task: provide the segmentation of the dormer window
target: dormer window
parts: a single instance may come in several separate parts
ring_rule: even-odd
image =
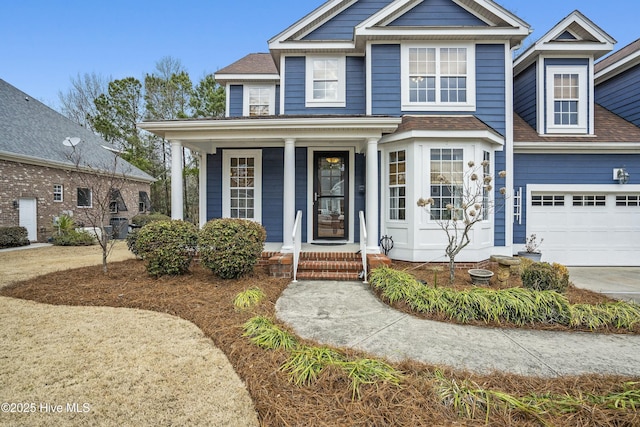
[[[547,133],[558,133],[581,134],[587,133],[587,105],[588,101],[587,80],[587,69],[583,66],[570,67],[548,66],[546,78],[547,90]]]
[[[402,106],[404,111],[427,111],[431,110],[448,111],[469,111],[475,109],[475,49],[470,45],[448,45],[444,46],[416,45],[404,45],[402,51]]]
[[[306,58],[306,107],[346,107],[346,62],[345,57],[311,56]]]
[[[275,115],[275,87],[270,85],[245,85],[243,92],[243,115],[246,117]]]

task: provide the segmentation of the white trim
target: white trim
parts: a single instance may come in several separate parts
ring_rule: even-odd
[[[514,223],[514,198],[512,192],[514,188],[514,131],[513,127],[514,113],[514,95],[513,84],[505,84],[505,109],[506,113],[505,134],[505,170],[508,172],[505,180],[505,187],[507,190],[507,195],[504,206],[505,212],[505,237],[504,246],[509,247],[513,246]],[[508,43],[505,43],[505,78],[506,82],[513,82],[512,52],[509,47]],[[493,153],[494,162],[495,164],[495,153]]]
[[[640,192],[640,184],[615,184],[610,184],[527,184],[527,207],[531,207],[531,197],[532,193],[551,193],[564,194],[581,193],[585,194],[598,193],[616,194],[621,193],[636,193]]]
[[[349,0],[341,5],[339,9],[336,10],[324,19],[317,22],[313,25],[311,25],[305,30],[302,28],[295,32],[292,36],[295,35],[294,39],[298,42],[321,27],[325,23],[334,18],[339,14],[350,7],[355,4],[359,0]]]
[[[230,149],[223,151],[222,178],[222,214],[224,218],[231,218],[230,212],[231,208],[230,203],[230,186],[229,180],[231,175],[230,170],[230,162],[231,158],[240,157],[254,157],[254,163],[254,214],[254,218],[246,218],[262,224],[262,150],[258,149],[254,150],[238,150]]]
[[[277,74],[215,74],[214,76],[216,81],[229,84],[233,81],[240,83],[249,81],[264,82],[276,82],[280,80],[280,76]]]
[[[588,89],[588,97],[587,101],[588,115],[588,127],[587,134],[591,135],[595,134],[595,86],[591,77],[594,75],[594,61],[591,56],[589,59],[587,79]]]
[[[472,43],[438,43],[426,42],[424,43],[403,43],[401,46],[401,105],[402,111],[475,111],[476,107],[476,66],[475,61],[476,51],[476,45]],[[410,102],[409,97],[409,48],[434,48],[436,51],[435,68],[436,66],[435,81],[435,88],[436,102]],[[466,86],[466,102],[448,102],[446,103],[439,101],[440,95],[440,79],[442,76],[440,72],[440,50],[444,48],[465,48],[467,53],[467,61]]]
[[[298,21],[272,38],[268,41],[269,49],[275,49],[289,38],[293,36],[304,28],[312,24],[314,20],[319,20],[322,16],[330,11],[345,0],[330,0],[325,3]],[[340,9],[335,12],[339,14]],[[323,23],[325,21],[319,21]]]
[[[225,111],[225,117],[230,117],[230,89],[231,85],[230,83],[226,83],[225,88],[225,100],[226,104]]]
[[[599,71],[595,75],[595,85],[598,85],[620,74],[637,65],[640,61],[640,50],[639,50],[617,61],[605,68]]]
[[[309,108],[322,107],[346,107],[346,56],[342,55],[309,55],[305,57],[305,107]],[[315,60],[336,60],[338,67],[337,74],[338,85],[337,100],[315,100],[313,97],[314,92],[313,65]]]
[[[204,227],[207,221],[207,173],[208,175],[207,166],[207,153],[200,153],[199,174],[199,224],[200,228]]]
[[[60,203],[64,202],[64,185],[62,184],[53,184],[53,202],[56,203]],[[56,187],[60,187],[60,193],[59,191],[60,199],[61,200],[56,200],[55,198],[57,193],[56,192]]]
[[[243,84],[243,116],[248,117],[250,116],[250,89],[269,89],[269,96],[268,115],[275,115],[275,111],[276,89],[275,84],[270,85],[254,84]]]
[[[537,131],[539,135],[545,134],[545,102],[543,101],[545,98],[545,64],[546,56],[540,55],[537,62],[537,75],[536,79],[537,99],[536,103],[537,115]]]
[[[638,143],[630,142],[626,143],[612,142],[597,142],[589,141],[593,136],[584,135],[584,141],[563,141],[562,138],[574,138],[574,135],[553,135],[559,139],[552,141],[538,141],[518,142],[514,143],[514,152],[518,154],[549,153],[590,154],[638,154]]]
[[[545,70],[546,84],[546,95],[545,99],[546,111],[546,134],[554,134],[558,133],[571,134],[584,134],[588,133],[588,128],[587,124],[589,97],[588,99],[589,87],[588,72],[587,67],[583,66],[565,66],[547,65]],[[578,102],[578,125],[558,125],[554,124],[554,116],[555,112],[554,105],[555,98],[554,91],[554,76],[557,74],[577,74],[579,79],[578,84],[579,93]]]
[[[349,226],[349,232],[347,238],[347,243],[354,243],[354,233],[356,217],[355,212],[355,147],[333,146],[314,146],[308,147],[307,154],[307,210],[308,214],[307,225],[307,243],[322,242],[322,239],[314,240],[314,230],[313,226],[314,220],[314,199],[314,175],[315,171],[314,158],[315,151],[341,151],[348,152],[349,160]]]
[[[372,43],[368,41],[366,45],[365,66],[365,89],[366,111],[366,115],[372,115],[373,102],[372,99],[373,92],[372,91]]]
[[[282,55],[280,58],[280,70],[282,76],[280,82],[280,97],[279,101],[280,105],[280,112],[279,110],[280,115],[285,115],[285,97],[286,77],[285,68],[287,55]]]

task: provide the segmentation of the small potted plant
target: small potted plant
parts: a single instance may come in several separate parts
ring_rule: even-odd
[[[525,246],[525,251],[518,251],[518,256],[528,258],[536,262],[539,262],[541,258],[541,253],[538,249],[542,243],[544,239],[537,240],[536,234],[532,234],[526,239]]]

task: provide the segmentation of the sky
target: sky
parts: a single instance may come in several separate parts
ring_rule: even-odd
[[[86,73],[95,73],[109,79],[133,77],[143,80],[145,74],[153,72],[158,61],[167,56],[180,60],[195,84],[204,76],[228,65],[250,53],[268,52],[267,41],[322,4],[324,0],[173,0],[1,0],[0,5],[0,78],[53,108],[59,108],[59,92],[67,93],[71,79]],[[530,24],[534,31],[524,43],[533,43],[574,10],[578,9],[617,41],[616,50],[640,38],[640,26],[636,23],[640,14],[640,0],[496,0],[503,6]]]

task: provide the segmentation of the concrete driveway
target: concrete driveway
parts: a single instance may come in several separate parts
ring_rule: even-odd
[[[576,287],[587,289],[598,292],[619,300],[640,303],[640,267],[569,267],[570,279]]]

